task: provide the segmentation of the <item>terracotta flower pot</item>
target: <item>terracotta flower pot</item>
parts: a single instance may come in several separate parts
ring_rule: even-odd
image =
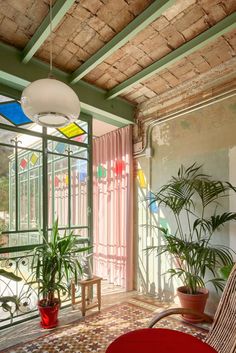
[[[184,286],[177,288],[177,294],[179,298],[182,307],[184,308],[188,308],[201,313],[204,313],[204,311],[207,299],[209,295],[209,291],[205,288],[199,288],[198,293],[199,294],[188,294],[185,286]],[[183,319],[188,322],[193,323],[197,323],[202,322],[202,319],[192,315],[182,315]]]
[[[43,304],[43,300],[42,300],[38,302],[38,308],[40,313],[41,319],[41,320],[40,324],[42,328],[49,329],[55,327],[58,325],[58,320],[59,306],[60,308],[59,302],[56,302],[54,306],[44,306]]]

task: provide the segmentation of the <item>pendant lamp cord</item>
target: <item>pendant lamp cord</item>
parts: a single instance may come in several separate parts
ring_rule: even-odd
[[[52,0],[50,0],[50,12],[49,10],[50,14],[49,12],[50,18],[50,66],[49,77],[52,77],[52,49],[53,49],[52,45],[53,47],[52,42]]]

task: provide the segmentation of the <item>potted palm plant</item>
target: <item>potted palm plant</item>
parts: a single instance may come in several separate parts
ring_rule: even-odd
[[[68,284],[72,276],[77,283],[78,274],[82,274],[82,270],[77,254],[91,249],[91,247],[80,247],[78,240],[71,231],[67,236],[65,232],[64,237],[60,237],[58,229],[58,219],[53,225],[50,243],[44,239],[44,243],[34,249],[34,254],[32,263],[32,267],[35,272],[36,280],[32,283],[38,283],[39,291],[39,299],[38,306],[41,317],[41,326],[44,328],[51,328],[57,326],[58,320],[58,314],[61,302],[60,297],[61,293],[68,293],[69,289]]]
[[[164,241],[162,246],[151,247],[151,249],[156,249],[158,255],[168,252],[172,256],[174,266],[167,271],[172,277],[176,277],[180,279],[183,285],[176,290],[180,300],[182,307],[193,309],[203,313],[208,295],[208,290],[205,283],[212,283],[216,290],[222,290],[224,285],[224,280],[222,276],[218,276],[219,268],[225,266],[232,266],[233,262],[232,250],[225,246],[214,245],[212,240],[216,232],[225,226],[228,222],[236,220],[236,212],[219,212],[222,205],[218,202],[229,195],[229,191],[236,192],[236,189],[230,183],[214,180],[208,175],[201,173],[201,166],[194,164],[187,168],[181,166],[178,172],[177,176],[173,176],[168,183],[162,186],[159,191],[153,194],[151,202],[157,201],[159,207],[166,207],[170,212],[174,220],[175,226],[175,231],[171,234],[169,227],[157,227],[161,232]],[[187,316],[184,318],[189,321],[196,322],[200,320],[195,317]]]

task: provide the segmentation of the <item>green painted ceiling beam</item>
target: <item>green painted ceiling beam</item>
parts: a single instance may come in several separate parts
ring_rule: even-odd
[[[226,33],[227,32],[236,28],[236,12],[235,12],[225,18],[212,27],[178,48],[174,50],[162,58],[158,60],[146,68],[136,74],[115,87],[108,92],[107,98],[112,99],[119,95],[136,84],[142,81],[146,80],[153,75],[168,67],[184,57],[203,47],[213,40]]]
[[[126,101],[119,98],[109,102],[106,98],[106,91],[95,87],[83,81],[81,81],[72,87],[79,97],[81,104],[81,108],[83,112],[92,115],[101,121],[101,116],[108,123],[113,123],[114,121],[125,125],[135,122],[133,121],[135,106]],[[48,76],[49,69],[49,65],[33,57],[29,63],[25,64],[21,63],[21,52],[15,48],[0,42],[0,83],[18,91],[22,91],[29,83],[38,79],[45,78]],[[54,67],[53,72],[54,77],[70,85],[69,81],[70,75]]]
[[[77,82],[117,50],[129,41],[136,35],[145,28],[156,19],[169,7],[176,1],[174,0],[156,0],[146,9],[130,23],[110,41],[106,44],[91,57],[75,71],[72,75],[72,84]]]
[[[4,96],[18,100],[20,99],[22,91],[16,88],[13,88],[8,85],[5,83],[0,83],[0,95],[4,95]]]
[[[49,37],[50,33],[50,13],[48,13],[48,14],[44,19],[32,37],[27,44],[22,53],[22,61],[23,63],[27,63],[33,56],[47,38]],[[55,4],[52,9],[52,29],[54,29],[58,24],[76,0],[57,0]]]

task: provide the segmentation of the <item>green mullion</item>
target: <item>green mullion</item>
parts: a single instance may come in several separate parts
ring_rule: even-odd
[[[68,155],[66,154],[64,154],[53,152],[52,153],[51,151],[47,153],[49,154],[62,157],[68,157]],[[72,157],[76,159],[80,159],[83,160],[88,161],[88,158],[85,158],[72,155]],[[60,159],[59,157],[58,159],[54,159],[56,160]],[[87,150],[87,145],[86,148]]]
[[[47,129],[43,127],[43,142],[42,140],[43,146],[43,159],[42,163],[43,177],[43,191],[42,189],[43,195],[43,233],[45,240],[48,240],[48,182],[47,178],[48,172],[48,163],[47,140]]]
[[[28,130],[14,126],[7,125],[0,123],[0,128],[6,130],[19,133],[37,137],[41,138],[45,135],[43,133],[37,132],[30,130]],[[80,142],[68,139],[63,138],[58,136],[48,135],[47,136],[48,140],[56,141],[66,143],[64,144],[69,144],[78,146],[86,148],[88,144]],[[25,146],[24,149],[27,149]]]
[[[10,131],[24,134],[32,136],[41,137],[43,136],[43,134],[39,132],[36,132],[32,130],[28,130],[14,126],[8,125],[6,125],[2,123],[0,123],[0,128],[6,130]]]
[[[24,230],[12,231],[8,231],[10,230],[2,232],[2,234],[7,234],[5,235],[10,234],[19,234],[23,233],[28,232],[34,233],[39,231],[39,229],[37,228],[33,229]]]
[[[89,227],[87,226],[74,226],[72,224],[70,228],[75,230],[78,229],[78,230],[81,229],[89,229]],[[58,230],[64,230],[68,229],[68,227],[58,227]],[[48,230],[52,230],[53,229],[49,227]]]
[[[20,145],[19,150],[20,150],[19,155],[21,154],[21,151],[33,152],[42,153],[42,150],[25,147],[21,147]]]
[[[7,147],[11,148],[15,146],[14,145],[0,142],[0,146]],[[38,151],[36,150],[30,149],[28,148],[20,147],[20,149],[23,149],[33,151]],[[43,151],[37,150],[41,152]],[[20,152],[19,153],[20,155]]]
[[[66,144],[74,145],[86,148],[87,146],[87,144],[85,143],[72,140],[57,136],[52,135],[48,135],[48,140],[56,141],[65,143]]]
[[[26,245],[10,247],[0,248],[0,253],[6,253],[19,252],[31,250],[35,248],[35,247],[39,245],[40,244],[34,244],[30,245]],[[19,257],[18,255],[17,257]]]

